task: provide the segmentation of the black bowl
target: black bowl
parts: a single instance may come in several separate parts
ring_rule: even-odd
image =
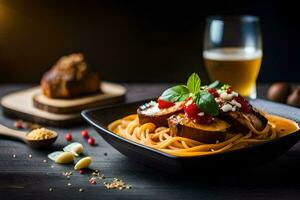
[[[82,115],[85,120],[94,127],[99,134],[111,145],[121,153],[127,156],[131,159],[155,168],[164,170],[171,172],[187,171],[191,169],[212,169],[219,168],[221,165],[223,170],[226,168],[236,168],[247,167],[264,163],[273,160],[287,151],[294,145],[297,143],[300,138],[300,130],[293,133],[271,141],[246,148],[218,154],[205,156],[187,157],[178,157],[170,155],[149,147],[131,141],[117,135],[107,130],[107,125],[115,120],[130,114],[136,113],[137,107],[148,101],[143,101],[102,108],[96,108],[83,111]],[[260,109],[268,113],[277,115],[294,120],[299,124],[300,120],[300,109],[295,108],[285,105],[258,99],[251,101],[251,104]]]

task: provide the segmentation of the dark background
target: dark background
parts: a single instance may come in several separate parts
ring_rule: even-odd
[[[201,73],[201,77],[205,77],[202,61],[202,45],[205,17],[214,14],[252,14],[260,17],[263,35],[264,53],[263,64],[259,78],[260,82],[284,81],[299,82],[298,75],[300,71],[298,62],[300,41],[299,36],[299,19],[296,5],[292,5],[290,1],[262,1],[258,0],[232,1],[163,1],[154,0],[148,1],[123,1],[119,0],[103,1],[91,1],[75,0],[71,1],[35,0],[1,0],[0,5],[0,82],[38,82],[41,76],[60,56],[75,52],[83,52],[91,68],[100,72],[102,78],[106,80],[121,82],[145,81],[150,82],[175,82],[184,81],[187,75],[194,71]]]

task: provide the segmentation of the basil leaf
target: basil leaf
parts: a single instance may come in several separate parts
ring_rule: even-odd
[[[215,81],[207,86],[209,87],[207,88],[214,88],[219,89],[225,84],[217,80]]]
[[[168,89],[163,92],[160,98],[163,100],[172,102],[176,102],[183,101],[188,97],[189,97],[189,89],[184,85],[177,85],[179,86],[174,86]]]
[[[215,116],[219,114],[219,110],[218,105],[214,98],[215,97],[206,91],[200,91],[202,92],[198,93],[194,96],[194,100],[196,104],[203,112],[208,114],[212,116]]]
[[[188,79],[187,83],[187,87],[191,93],[196,93],[200,91],[201,80],[200,79],[198,75],[199,74],[193,73]]]

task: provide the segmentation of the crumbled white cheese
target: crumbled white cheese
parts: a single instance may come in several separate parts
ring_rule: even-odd
[[[231,100],[234,96],[234,94],[233,93],[229,94],[226,92],[224,92],[220,94],[220,97],[225,100]]]
[[[143,110],[147,108],[145,105],[141,105],[140,108]]]
[[[215,101],[218,103],[222,102],[222,99],[220,98],[215,98]]]
[[[222,92],[220,95],[221,98],[225,100],[230,100],[234,97],[237,97],[238,95],[238,93],[233,91],[229,94],[226,92]]]
[[[140,106],[141,109],[143,110],[150,107],[159,105],[156,103],[158,102],[152,101],[149,102],[145,104]]]
[[[232,108],[233,113],[234,112],[236,111],[236,107],[234,105]]]
[[[145,104],[140,107],[141,109],[141,113],[144,114],[148,115],[152,115],[160,111],[160,109],[158,107],[158,103],[154,101],[150,101],[150,102]]]
[[[196,115],[200,116],[204,116],[206,114],[204,112],[200,112]]]
[[[155,101],[150,101],[149,104],[151,106],[155,106],[159,104]]]
[[[239,103],[234,99],[232,99],[230,103],[231,104],[239,108],[241,108],[241,104]]]
[[[236,98],[239,94],[237,92],[233,91],[232,91],[231,95],[232,93]]]
[[[228,104],[224,104],[221,108],[222,111],[225,112],[232,111],[232,107],[233,109],[232,105]]]
[[[157,105],[155,106],[153,106],[141,111],[142,114],[148,115],[152,115],[156,113],[160,112],[160,110]]]

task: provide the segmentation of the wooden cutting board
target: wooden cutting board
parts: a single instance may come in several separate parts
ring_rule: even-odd
[[[47,97],[43,95],[39,86],[24,90],[15,92],[4,96],[1,100],[1,104],[5,115],[15,118],[42,124],[58,126],[63,126],[72,125],[80,122],[81,120],[80,112],[85,109],[93,107],[102,106],[115,103],[124,99],[126,91],[124,87],[118,84],[107,82],[102,82],[101,86],[102,94],[93,95],[72,99],[52,99]]]
[[[106,82],[101,82],[101,90],[103,93],[71,99],[56,99],[50,98],[42,94],[42,93],[38,86],[35,91],[33,88],[33,105],[37,108],[44,110],[51,113],[62,114],[71,114],[78,113],[85,109],[114,103],[122,100],[125,94],[125,88],[117,84],[110,83]]]

